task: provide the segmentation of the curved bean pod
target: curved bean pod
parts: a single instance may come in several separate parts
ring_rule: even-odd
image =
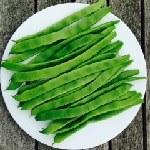
[[[42,47],[34,49],[33,48],[31,52],[30,50],[25,52],[24,52],[20,54],[14,55],[6,60],[8,62],[16,63],[24,61],[33,56],[41,52],[42,51],[46,50],[49,46],[42,46]]]
[[[99,42],[88,50],[82,54],[69,61],[68,61],[57,66],[46,68],[39,70],[34,71],[22,72],[17,73],[12,76],[11,81],[15,82],[19,82],[30,81],[38,80],[46,78],[50,78],[55,77],[64,73],[74,68],[79,65],[85,61],[90,59],[96,54],[104,47],[109,44],[112,39],[116,36],[116,33],[114,32],[112,33],[104,38],[104,39]]]
[[[87,121],[91,118],[102,114],[107,113],[107,112],[121,109],[125,107],[127,107],[131,105],[137,100],[141,98],[141,94],[140,93],[136,93],[135,95],[131,97],[124,100],[116,99],[116,101],[112,102],[109,103],[99,107],[96,109],[80,117],[76,120],[68,124],[68,125],[61,129],[53,133],[56,133],[54,134],[61,133],[71,130],[69,129],[73,129],[75,128],[81,124]]]
[[[47,82],[48,80],[49,79],[46,80],[38,81],[34,83],[28,84],[21,87],[19,89],[17,94],[19,94],[23,93],[23,92],[34,88],[38,86]]]
[[[44,99],[42,98],[43,96],[43,94],[41,98],[40,97],[39,100],[40,102],[37,104],[35,104],[40,106],[38,106],[32,110],[32,115],[38,115],[36,114],[44,112],[48,110],[52,110],[58,108],[62,106],[65,106],[71,103],[73,103],[87,96],[88,95],[89,95],[95,91],[99,88],[106,83],[107,83],[107,79],[108,81],[109,79],[120,67],[120,66],[113,68],[112,68],[107,70],[103,72],[92,82],[85,87],[80,90],[75,92],[76,93],[72,93],[72,94],[53,101],[48,101],[48,102],[41,105],[38,104],[45,102],[43,101],[45,101],[49,99],[50,98]],[[29,106],[32,105],[31,103]]]
[[[128,93],[118,98],[121,100],[129,98],[133,96],[138,92],[135,91],[129,91]]]
[[[122,42],[118,40],[118,41],[115,42],[108,45],[101,50],[98,54],[103,54],[108,52],[109,54],[110,52],[113,53],[112,51],[115,49],[116,52],[118,50],[119,51],[123,45],[123,42]],[[116,49],[117,49],[117,50],[116,51]]]
[[[86,65],[89,65],[93,63],[102,61],[103,60],[110,59],[116,56],[114,55],[116,54],[110,53],[106,53],[108,54],[97,55],[92,58],[84,63],[83,63],[76,68],[80,68]]]
[[[75,118],[71,119],[70,118],[68,119],[58,120],[53,122],[49,124],[47,128],[41,131],[41,133],[49,135],[47,134],[53,134],[54,132],[57,133],[57,130],[61,129],[67,125],[68,124],[72,122],[77,119],[79,118]],[[120,99],[120,100],[128,98],[135,95],[137,92],[135,91],[130,91],[128,92],[124,95],[119,97],[118,99]],[[108,90],[103,91],[102,93],[96,96],[92,96],[95,97],[96,97],[102,94],[111,90],[112,90],[118,86],[115,87],[115,86],[111,89],[110,90],[108,86]],[[77,104],[73,106],[78,106],[82,104],[83,104],[87,103],[85,102],[81,103],[78,104],[74,103],[74,104]],[[126,80],[125,78],[124,82],[121,82],[120,85],[124,83],[129,82],[129,80]],[[136,77],[132,79],[135,80],[136,78]],[[79,100],[77,103],[80,102]],[[131,82],[132,80],[130,79]],[[138,80],[138,77],[137,79]],[[119,87],[119,84],[118,85]]]
[[[31,99],[36,97],[51,90],[60,86],[66,83],[68,83],[82,77],[89,75],[93,73],[102,71],[116,66],[117,63],[117,65],[121,64],[129,59],[129,55],[128,55],[117,58],[114,58],[109,60],[105,60],[100,62],[94,63],[75,70],[73,70],[70,72],[63,74],[60,76],[56,78],[54,78],[43,84],[38,86],[38,87],[32,89],[24,92],[22,94],[14,96],[15,99],[19,101],[25,100],[23,101],[31,100]]]
[[[99,0],[98,2],[86,7],[87,8],[84,8],[72,14],[57,22],[49,27],[48,27],[45,29],[35,34],[24,37],[16,41],[16,42],[20,42],[31,39],[47,34],[49,34],[53,32],[55,32],[62,29],[67,26],[68,26],[74,22],[75,22],[85,17],[86,16],[87,16],[96,11],[101,7],[104,5],[105,1],[103,0]]]
[[[51,129],[51,123],[45,130],[44,128],[43,133],[49,134],[53,134],[56,133],[54,134],[61,133],[63,129],[64,132],[64,128],[68,128],[68,125],[69,127],[71,122],[72,126],[74,121],[78,119],[79,120],[80,118],[82,122],[83,119],[81,118],[82,116],[78,118],[68,119],[62,119],[64,120],[63,123],[61,119],[61,121],[54,121],[52,124],[53,127],[53,123],[58,122],[59,124],[58,123],[57,127],[55,131],[52,127]],[[129,98],[136,95],[138,93],[135,91],[128,91],[126,94],[118,98],[118,100],[121,100]]]
[[[132,86],[133,85],[129,84],[125,83],[127,84],[123,84],[115,89],[98,97],[94,100],[88,103],[81,106],[74,107],[72,108],[60,109],[47,111],[37,115],[36,118],[37,121],[54,120],[68,118],[72,118],[80,116],[85,114],[95,109],[96,109],[102,105],[106,104],[107,103],[111,102],[116,99],[120,96],[126,93],[127,93]]]
[[[67,61],[72,59],[76,57],[84,52],[92,46],[96,44],[99,41],[104,38],[104,35],[100,35],[102,34],[96,36],[95,34],[96,39],[91,41],[91,43],[90,41],[87,45],[80,49],[59,59],[54,60],[41,63],[33,64],[24,64],[9,62],[5,61],[7,62],[3,62],[1,66],[7,69],[7,70],[18,71],[20,72],[25,71],[30,71],[37,70],[49,67],[53,67]],[[113,27],[112,30],[114,29]]]
[[[89,42],[94,41],[92,40],[99,38],[97,37],[101,35],[101,32],[98,36],[98,34],[93,34],[83,35],[85,36],[78,38],[80,39],[75,40],[68,44],[62,49],[56,53],[56,54],[51,57],[51,59],[58,59],[62,57],[67,55],[68,54],[77,50],[88,44]]]
[[[21,86],[23,84],[19,82],[11,82],[7,88],[6,90],[15,90]]]
[[[131,78],[124,79],[113,84],[108,86],[108,87],[103,88],[102,86],[101,90],[97,91],[88,97],[85,98],[80,101],[77,102],[72,104],[73,105],[68,106],[70,107],[73,107],[80,106],[87,103],[88,102],[96,98],[96,97],[101,95],[105,93],[106,92],[108,92],[121,85],[121,84],[137,80],[144,79],[146,78],[138,77],[129,77]]]
[[[57,134],[56,135],[54,139],[54,143],[53,144],[62,142],[63,141],[67,138],[71,136],[71,135],[76,133],[76,132],[80,130],[86,126],[87,126],[87,124],[99,121],[105,120],[109,118],[113,117],[120,114],[121,113],[132,107],[140,104],[144,102],[143,100],[137,100],[136,102],[131,105],[127,107],[123,108],[122,109],[109,112],[106,113],[92,118],[89,120],[85,122],[76,128],[63,133]]]
[[[83,100],[81,99],[91,94],[103,85],[105,84],[114,78],[131,63],[126,62],[128,63],[124,63],[122,66],[118,66],[114,68],[109,69],[101,73],[97,79],[96,79],[91,83],[85,87],[81,89],[81,90],[71,94],[72,95],[69,95],[53,101],[48,101],[48,102],[38,106],[32,110],[32,115],[36,115],[45,111],[54,109],[59,108],[62,106],[65,106],[71,103],[73,103],[80,100],[81,101]],[[38,100],[42,99],[43,102],[45,100],[42,97]],[[118,73],[117,75],[113,75],[117,73],[115,72],[119,72]],[[30,105],[32,105],[31,103]],[[80,94],[81,93],[83,94]]]
[[[41,131],[40,132],[40,133],[47,134],[47,135],[52,134],[56,131],[60,129],[68,124],[76,119],[77,118],[73,119],[68,119],[58,120],[53,122],[49,124],[47,128]]]
[[[108,22],[101,25],[97,27],[95,27],[91,29],[85,31],[78,34],[63,41],[58,44],[53,46],[46,50],[42,52],[35,58],[29,63],[31,64],[43,62],[49,59],[50,58],[60,50],[60,52],[62,48],[71,42],[74,41],[79,38],[85,35],[91,34],[94,33],[92,34],[96,33],[94,34],[101,32],[101,34],[103,34],[107,35],[111,32],[109,30],[110,28],[109,27],[113,26],[118,23],[120,22],[118,21],[110,21],[112,22]],[[109,29],[107,29],[108,27]]]
[[[96,73],[92,74],[88,76],[81,78],[80,78],[76,80],[65,84],[59,87],[47,92],[46,93],[39,96],[34,99],[31,100],[26,103],[24,103],[26,104],[22,106],[22,109],[31,109],[40,104],[46,101],[47,100],[51,100],[56,97],[65,93],[76,88],[86,84],[94,80],[99,74],[100,73]]]
[[[35,39],[26,40],[22,42],[16,43],[12,48],[10,53],[12,54],[15,53],[20,53],[25,51],[28,50],[40,47],[45,45],[49,45],[54,43],[58,41],[66,39],[72,36],[88,29],[93,25],[99,21],[112,10],[111,9],[110,7],[106,7],[101,9],[100,9],[89,16],[85,19],[81,21],[77,24],[73,26],[71,26],[64,30],[60,30],[60,31],[38,37],[34,38]]]

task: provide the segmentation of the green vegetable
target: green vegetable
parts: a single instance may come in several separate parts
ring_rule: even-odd
[[[133,81],[142,79],[144,78],[138,77],[129,77],[131,78],[124,79],[115,83],[111,85],[111,84],[107,87],[106,85],[104,89],[104,87],[100,89],[91,95],[77,102],[72,104],[70,107],[82,106],[80,105],[85,104],[88,102],[92,100],[98,96],[99,96],[105,93],[106,92],[110,91],[124,83]]]
[[[118,52],[121,48],[123,45],[123,43],[122,42],[118,40],[118,41],[115,42],[108,45],[99,52],[98,54],[104,54],[108,52],[109,53],[118,53]]]
[[[112,111],[121,109],[127,107],[131,105],[136,101],[141,98],[141,94],[140,93],[136,93],[135,95],[131,97],[124,100],[116,99],[116,101],[109,103],[99,107],[96,109],[80,117],[76,120],[68,124],[68,125],[61,129],[53,133],[56,133],[54,134],[61,133],[62,133],[73,129],[77,127],[81,124],[89,120],[90,118],[95,117],[104,113],[106,113]]]
[[[68,44],[73,41],[74,42],[79,38],[85,35],[92,34],[96,34],[101,32],[103,34],[107,35],[111,32],[106,32],[110,30],[106,28],[108,28],[112,26],[113,26],[119,22],[120,21],[112,21],[110,22],[105,23],[101,25],[100,25],[97,27],[92,28],[71,37],[63,41],[58,44],[53,46],[46,50],[42,52],[35,58],[31,61],[30,60],[30,64],[33,64],[43,62],[51,58],[52,58],[53,55],[60,51],[61,51],[62,48]]]
[[[46,83],[49,79],[45,80],[39,81],[33,83],[24,85],[25,86],[20,87],[17,94],[19,94],[23,93],[23,92],[34,88],[42,84]]]
[[[20,54],[14,55],[5,61],[9,62],[16,63],[24,61],[33,56],[41,52],[42,51],[46,50],[49,46],[42,46],[42,47],[34,49],[33,48],[31,52],[30,50],[25,52],[24,52]]]
[[[71,118],[77,117],[85,114],[105,104],[111,102],[115,100],[120,96],[128,92],[129,90],[132,86],[133,85],[129,84],[125,83],[127,84],[123,84],[115,89],[102,95],[98,97],[94,100],[81,106],[79,106],[71,108],[60,109],[47,111],[37,115],[36,118],[37,121],[54,120],[60,119]]]
[[[12,54],[15,53],[20,53],[29,50],[37,48],[45,45],[49,45],[54,43],[58,41],[66,39],[72,36],[88,29],[103,18],[103,17],[111,11],[111,9],[110,7],[106,7],[101,9],[100,9],[87,17],[88,18],[84,19],[77,24],[73,26],[71,26],[64,30],[59,30],[58,32],[54,32],[50,34],[49,34],[34,38],[35,39],[26,40],[15,44],[12,48],[10,53]]]
[[[105,36],[103,33],[98,35],[99,34],[95,35],[95,39],[91,41],[84,47],[80,49],[79,50],[72,53],[59,59],[54,60],[41,63],[33,64],[22,64],[10,62],[3,62],[1,66],[7,69],[7,70],[18,71],[29,71],[38,70],[43,68],[52,67],[60,64],[64,62],[72,59],[76,57],[84,52],[88,49],[90,48],[105,37],[108,34],[112,32],[115,28],[114,26],[113,26],[106,29]]]
[[[58,59],[71,53],[74,52],[88,44],[90,42],[94,40],[95,40],[100,36],[105,37],[101,35],[104,33],[100,33],[98,34],[91,34],[85,35],[76,40],[73,41],[68,44],[62,49],[56,53],[56,54],[51,57],[51,59]],[[114,27],[113,31],[115,29]]]
[[[129,106],[118,110],[112,111],[106,113],[92,118],[86,122],[85,122],[76,128],[63,133],[57,134],[56,135],[54,139],[54,143],[59,143],[63,141],[67,138],[71,136],[71,135],[76,133],[76,132],[80,130],[86,126],[87,126],[87,124],[99,121],[105,120],[109,118],[113,117],[121,113],[134,106],[139,104],[143,103],[143,100],[137,100],[136,102]]]
[[[42,36],[46,34],[51,34],[49,33],[55,32],[62,29],[67,26],[68,26],[74,22],[75,22],[85,17],[86,16],[87,16],[96,11],[101,7],[104,5],[105,1],[103,0],[99,0],[98,2],[91,5],[76,12],[66,17],[58,22],[57,22],[49,27],[48,27],[45,29],[35,34],[24,37],[16,41],[19,42],[23,42],[21,41],[32,39],[37,37]]]
[[[96,72],[100,72],[100,71],[108,69],[116,66],[117,65],[121,64],[129,59],[129,55],[125,55],[127,56],[118,57],[120,58],[115,58],[91,64],[75,70],[73,70],[70,72],[63,74],[60,76],[56,78],[54,78],[43,84],[30,90],[24,92],[19,95],[14,96],[15,99],[19,101],[24,101],[31,100],[31,99],[36,97],[51,90],[60,86],[66,83],[68,83],[77,79],[91,74]]]
[[[62,74],[63,73],[67,72],[67,71],[71,70],[85,61],[88,60],[103,48],[110,43],[110,42],[116,35],[116,33],[114,32],[112,33],[104,38],[104,39],[99,42],[88,50],[82,54],[69,61],[68,61],[57,66],[46,68],[40,70],[24,72],[19,72],[13,75],[11,79],[11,81],[16,82],[32,81],[37,80],[48,78],[51,78]]]
[[[18,88],[23,84],[19,82],[10,82],[9,87],[8,85],[7,90],[14,90]]]
[[[40,103],[39,103],[35,105],[40,105],[38,106],[32,110],[32,115],[37,115],[37,114],[45,111],[54,109],[58,108],[62,106],[65,106],[71,103],[73,103],[80,100],[81,102],[81,99],[91,94],[99,88],[105,84],[110,81],[110,78],[113,79],[112,75],[115,78],[114,74],[119,70],[120,72],[125,69],[128,65],[128,62],[126,65],[126,63],[121,66],[120,65],[114,68],[109,69],[101,73],[95,80],[85,87],[80,90],[73,93],[72,94],[65,97],[60,98],[53,101],[48,101],[48,102],[41,105],[38,104],[43,103],[43,102],[49,99],[50,95],[46,97],[48,98],[46,100],[45,96],[43,99],[43,94],[39,99]],[[31,104],[30,102],[30,104],[29,107]]]
[[[90,75],[86,77],[80,78],[76,80],[63,85],[50,91],[45,93],[45,94],[39,96],[25,103],[22,107],[23,110],[29,110],[42,103],[43,103],[48,100],[50,101],[54,99],[52,98],[54,98],[67,92],[81,86],[94,80],[99,74],[100,73],[97,73]]]

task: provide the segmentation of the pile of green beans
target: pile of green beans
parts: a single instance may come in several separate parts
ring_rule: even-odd
[[[105,2],[104,0],[99,0],[99,1],[72,14],[50,26],[43,30],[32,35],[26,36],[16,41],[10,52],[13,55],[6,60],[4,60],[1,66],[9,70],[14,72],[10,80],[10,83],[7,90],[17,90],[17,94],[12,97],[19,103],[22,110],[31,110],[31,115],[35,117],[36,121],[51,121],[49,125],[46,128],[39,132],[46,135],[55,134],[54,140],[54,144],[62,142],[66,139],[91,123],[108,119],[117,115],[125,111],[130,108],[143,103],[142,95],[136,91],[131,91],[132,84],[129,82],[145,79],[145,77],[139,77],[139,69],[128,70],[128,68],[134,61],[130,59],[130,55],[120,56],[120,51],[124,44],[121,40],[116,40],[117,33],[115,32],[116,26],[119,22],[118,20],[106,22],[95,27],[92,27],[107,15],[111,11],[111,7],[103,7]]]

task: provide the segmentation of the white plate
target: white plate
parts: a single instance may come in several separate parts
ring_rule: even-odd
[[[53,147],[63,149],[80,149],[91,148],[102,144],[110,140],[116,136],[124,130],[130,123],[136,115],[141,105],[134,107],[119,115],[108,120],[91,124],[86,127],[80,131],[70,137],[63,142],[59,144],[54,144]],[[30,117],[30,111],[21,111],[20,108],[17,108],[18,104],[12,97],[12,95],[15,95],[16,91],[5,91],[5,90],[9,84],[9,80],[11,77],[12,73],[3,68],[1,70],[1,84],[2,92],[5,102],[10,113],[18,125],[28,134],[35,139],[47,145],[52,146],[53,140],[54,135],[49,135],[49,136],[39,133],[39,129],[40,130],[46,126],[48,122],[36,122],[34,117]],[[68,3],[66,4],[62,4],[47,8],[39,12],[31,17],[20,26],[14,34],[11,39],[15,40],[20,38],[26,35],[32,34],[43,29],[61,19],[70,14],[87,6],[86,4],[72,3]],[[146,76],[146,66],[144,58],[140,46],[135,37],[128,27],[121,21],[117,26],[117,32],[118,36],[115,40],[119,39],[125,43],[119,55],[131,54],[131,59],[134,59],[134,63],[130,67],[129,69],[140,69],[140,76]],[[132,89],[136,90],[144,95],[146,88],[146,81],[143,80],[139,81],[133,82],[134,86]],[[6,48],[5,52],[3,56],[3,60],[7,59],[10,50],[14,43],[10,40]],[[103,23],[111,20],[115,20],[119,19],[112,14],[108,14],[100,23]]]

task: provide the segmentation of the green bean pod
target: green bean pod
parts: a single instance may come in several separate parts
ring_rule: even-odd
[[[19,82],[11,82],[7,88],[6,90],[15,90],[21,86],[23,84]]]
[[[76,68],[80,68],[86,65],[89,65],[93,63],[102,61],[103,60],[110,59],[114,57],[115,57],[116,54],[110,53],[106,53],[108,54],[97,55],[92,58],[89,60],[83,63]]]
[[[48,134],[52,134],[56,131],[60,129],[68,124],[76,119],[77,118],[73,119],[75,118],[71,119],[64,119],[51,122],[45,130],[44,128],[41,132],[40,130],[40,133],[50,135]]]
[[[73,121],[77,119],[78,118],[69,119],[71,118],[67,119],[57,120],[49,124],[47,128],[41,131],[41,133],[49,135],[47,134],[53,134],[55,132],[56,134],[57,130],[58,130],[62,128]],[[116,87],[114,86],[112,86],[112,88],[107,87],[109,88],[107,88],[108,90],[105,89],[104,91],[99,94],[98,94],[92,97],[95,98],[98,96],[99,96],[104,93],[112,90],[122,84],[127,82],[132,81],[132,78],[129,79],[131,80],[126,79],[119,83]],[[135,95],[137,92],[135,91],[130,91],[125,94],[119,97],[118,99],[122,100],[130,97]],[[86,102],[78,103],[79,102],[81,101],[78,101],[77,103],[73,103],[76,104],[73,106],[79,106],[84,104],[88,102],[88,101]],[[138,81],[139,78],[134,77],[133,80],[135,80],[137,79]]]
[[[98,54],[104,54],[108,52],[109,54],[110,52],[113,53],[112,51],[115,50],[116,53],[118,53],[116,51],[119,51],[123,45],[123,42],[118,40],[118,41],[115,42],[108,45],[101,50]]]
[[[140,99],[136,101],[136,102],[129,106],[118,110],[108,112],[104,114],[94,117],[87,121],[82,124],[76,128],[63,133],[57,134],[56,135],[54,139],[54,143],[53,144],[62,142],[63,141],[69,137],[85,127],[90,123],[94,123],[100,121],[108,119],[120,114],[128,109],[132,107],[140,104],[144,102],[144,101]]]
[[[51,100],[56,97],[76,88],[86,84],[94,80],[99,74],[100,73],[96,73],[89,75],[85,77],[77,79],[77,80],[67,83],[59,87],[45,93],[37,97],[36,98],[29,101],[22,106],[22,109],[31,109],[40,104],[46,101],[47,100]]]
[[[19,82],[30,81],[38,80],[42,79],[55,77],[64,73],[70,70],[71,70],[85,61],[89,60],[90,59],[96,54],[104,47],[109,44],[112,39],[116,36],[116,35],[115,31],[107,36],[102,40],[95,45],[93,46],[88,50],[82,54],[69,61],[68,61],[57,66],[46,68],[40,70],[24,72],[19,72],[13,75],[11,79],[11,81],[15,82]]]
[[[101,106],[94,110],[80,117],[76,120],[68,124],[68,125],[61,129],[53,133],[56,133],[54,134],[61,133],[62,133],[73,129],[77,127],[81,124],[87,121],[91,118],[102,114],[105,113],[109,112],[110,111],[118,110],[133,104],[135,101],[141,98],[141,94],[140,93],[136,93],[135,95],[131,97],[124,100],[116,99],[116,101],[110,103],[104,104],[106,105]]]
[[[23,92],[34,88],[42,84],[46,83],[49,79],[46,80],[38,81],[33,83],[24,85],[25,86],[20,87],[17,93],[18,94],[24,93]]]
[[[114,68],[109,69],[101,73],[97,79],[96,79],[91,83],[84,88],[83,88],[80,90],[65,97],[63,97],[59,99],[52,101],[48,101],[48,102],[41,105],[38,105],[41,103],[35,104],[40,106],[38,106],[32,110],[32,115],[38,115],[36,114],[41,113],[48,110],[52,110],[58,108],[62,107],[60,106],[65,106],[71,103],[73,103],[80,100],[81,102],[81,99],[91,94],[103,85],[110,81],[110,78],[113,79],[112,77],[113,75],[115,79],[114,73],[115,74],[119,69],[119,73],[127,67],[130,63],[127,62],[121,66],[120,65]],[[44,101],[44,98],[42,98],[43,96],[40,99],[39,97],[39,101],[42,102]],[[30,107],[34,104],[33,103],[29,105]],[[48,100],[48,96],[46,100],[45,98],[45,101]]]
[[[102,95],[98,97],[94,100],[81,106],[74,107],[72,108],[60,109],[47,111],[37,115],[36,118],[37,121],[54,120],[60,119],[71,118],[77,117],[85,114],[107,103],[109,103],[115,100],[120,96],[128,92],[129,90],[132,86],[133,85],[129,84],[125,83],[127,84],[123,84],[115,89]]]
[[[135,91],[129,91],[129,92],[124,95],[123,95],[120,97],[118,98],[121,100],[129,98],[133,96],[138,92]]]
[[[93,73],[102,71],[116,66],[117,65],[121,64],[129,59],[129,55],[125,55],[127,56],[118,57],[120,58],[115,58],[91,64],[75,70],[73,70],[70,72],[63,74],[56,78],[54,78],[43,84],[30,90],[26,91],[19,95],[15,95],[14,98],[19,101],[24,101],[31,100],[31,99],[36,97],[51,90],[60,86],[66,83],[68,83],[82,77],[89,75]]]
[[[81,21],[77,24],[73,26],[71,26],[64,30],[60,30],[60,31],[38,37],[37,37],[33,39],[23,41],[15,44],[12,48],[10,53],[12,54],[15,53],[20,53],[28,50],[33,49],[46,45],[50,45],[58,41],[66,39],[72,36],[88,29],[92,26],[99,21],[111,11],[111,9],[110,7],[106,7],[101,9],[100,9],[89,16]]]
[[[41,36],[46,35],[44,34],[49,34],[53,32],[55,32],[59,30],[63,29],[63,28],[68,26],[74,22],[75,22],[85,17],[86,16],[87,16],[96,11],[101,7],[104,5],[105,1],[103,0],[99,0],[98,2],[86,7],[87,8],[84,8],[68,16],[52,25],[41,31],[37,33],[32,35],[26,36],[16,41],[16,42],[20,42],[31,39]]]
[[[101,34],[96,36],[95,34],[96,39],[91,41],[92,42],[90,42],[84,47],[80,49],[79,50],[72,53],[59,59],[54,60],[41,63],[33,64],[22,64],[18,63],[8,62],[7,61],[3,62],[1,66],[7,69],[7,70],[18,71],[20,72],[25,71],[30,71],[37,70],[49,67],[53,67],[67,61],[72,59],[76,57],[84,52],[99,41],[103,39],[104,37],[105,36]],[[113,27],[111,31],[114,29]]]
[[[96,98],[96,97],[101,95],[112,90],[117,87],[124,83],[138,80],[144,79],[146,78],[140,77],[129,77],[131,78],[124,79],[117,82],[111,85],[111,84],[107,87],[106,85],[105,88],[103,87],[98,91],[97,91],[91,95],[83,99],[82,100],[72,104],[73,105],[68,106],[71,107],[73,107],[80,106],[87,103],[88,102]]]
[[[69,53],[74,52],[79,49],[83,47],[89,43],[89,42],[93,41],[93,40],[98,38],[98,35],[99,37],[101,33],[99,34],[91,34],[85,35],[76,40],[73,41],[68,44],[62,49],[56,53],[56,54],[51,57],[51,59],[58,59],[69,54]]]
[[[71,42],[76,40],[81,37],[85,35],[92,34],[100,33],[100,31],[102,35],[103,34],[108,35],[110,32],[109,31],[110,28],[109,27],[113,26],[119,22],[120,21],[111,21],[106,23],[105,23],[101,25],[100,25],[97,27],[92,28],[78,34],[63,41],[56,45],[54,45],[48,49],[42,52],[36,57],[31,61],[30,60],[30,64],[33,64],[43,62],[49,59],[58,52],[61,51],[62,48]],[[109,29],[107,29],[108,27]]]
[[[53,122],[49,124],[47,128],[42,130],[41,133],[49,135],[47,134],[56,134],[64,132],[64,129],[65,131],[67,127],[68,129],[70,125],[73,125],[73,122],[77,121],[78,122],[80,118],[81,120],[79,121],[82,121],[82,118],[83,116],[80,117],[71,119],[65,119],[53,121]],[[118,98],[117,101],[119,100],[123,100],[129,98],[133,96],[136,96],[134,95],[138,93],[135,91],[128,91],[126,94]],[[124,96],[124,99],[121,98]]]
[[[42,47],[34,49],[33,48],[31,52],[30,50],[25,52],[24,52],[20,54],[14,55],[6,60],[8,62],[16,63],[21,62],[22,62],[35,55],[41,52],[42,51],[46,50],[49,46],[42,46]]]

